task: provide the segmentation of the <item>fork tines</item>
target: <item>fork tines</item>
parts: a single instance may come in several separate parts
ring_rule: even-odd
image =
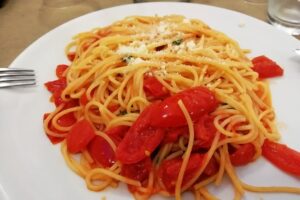
[[[29,69],[15,68],[0,68],[0,88],[7,87],[17,86],[36,85],[35,76],[34,70]]]

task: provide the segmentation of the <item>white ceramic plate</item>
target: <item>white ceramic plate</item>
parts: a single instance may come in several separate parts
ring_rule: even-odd
[[[49,102],[49,94],[43,86],[43,83],[55,78],[54,72],[56,64],[68,62],[64,56],[64,48],[74,34],[89,30],[95,27],[109,24],[126,16],[133,15],[153,15],[180,14],[190,18],[197,18],[203,20],[212,27],[225,33],[239,42],[242,48],[251,48],[253,52],[251,56],[255,56],[264,54],[278,62],[285,70],[284,77],[270,80],[273,97],[273,103],[277,114],[278,126],[282,134],[282,141],[295,149],[300,150],[300,120],[299,116],[300,108],[300,58],[295,55],[293,50],[300,46],[299,41],[277,30],[268,24],[243,14],[219,8],[195,4],[173,3],[151,3],[143,4],[126,5],[98,11],[75,19],[57,28],[40,38],[29,47],[12,63],[11,67],[26,67],[35,69],[37,77],[37,86],[25,89],[0,89],[0,200],[7,200],[80,200],[84,199],[95,200],[105,196],[108,200],[119,199],[133,199],[124,185],[117,189],[109,189],[103,192],[92,192],[87,189],[83,180],[68,169],[63,159],[58,146],[51,145],[44,133],[42,126],[42,119],[43,113],[52,110],[53,106]],[[257,185],[273,185],[300,186],[299,180],[283,173],[261,158],[253,164],[238,169],[238,174],[245,182]],[[299,196],[288,194],[262,194],[246,193],[245,199],[299,199]],[[219,188],[211,187],[210,190],[222,199],[232,199],[232,186],[226,180]],[[186,195],[184,199],[193,199],[191,195]],[[155,197],[152,199],[161,199],[161,197]]]

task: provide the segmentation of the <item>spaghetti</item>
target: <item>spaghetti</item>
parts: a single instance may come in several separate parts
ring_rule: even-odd
[[[210,184],[220,185],[225,174],[229,176],[235,191],[235,199],[241,199],[245,190],[253,192],[290,192],[300,194],[300,188],[280,187],[258,187],[245,184],[238,178],[234,167],[252,162],[261,156],[264,139],[277,140],[281,138],[275,125],[275,115],[271,102],[271,96],[268,83],[259,78],[260,73],[253,70],[253,65],[246,55],[249,51],[241,49],[236,42],[222,33],[214,30],[198,19],[187,19],[180,15],[160,16],[131,16],[107,26],[76,35],[66,49],[66,54],[71,62],[70,66],[60,64],[55,72],[59,79],[45,84],[52,95],[52,100],[56,106],[56,110],[44,116],[44,128],[47,135],[53,143],[61,142],[62,153],[68,166],[76,173],[84,179],[89,190],[100,191],[108,187],[117,187],[119,182],[126,183],[136,199],[147,199],[152,195],[158,193],[167,196],[175,195],[176,200],[181,199],[181,192],[193,191],[196,199],[217,199],[205,188]],[[163,115],[164,109],[173,106],[169,114]],[[176,118],[172,119],[172,114],[181,116],[180,120]],[[200,103],[203,107],[198,110]],[[78,159],[74,154],[80,155]]]

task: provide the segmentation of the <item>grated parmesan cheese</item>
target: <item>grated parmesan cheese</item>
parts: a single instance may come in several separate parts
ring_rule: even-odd
[[[144,60],[138,57],[139,58],[134,59],[131,63],[132,64],[138,64],[144,62]]]
[[[167,25],[166,23],[161,22],[157,28],[158,29],[156,29],[158,33],[164,33],[166,31]]]
[[[139,53],[143,54],[141,53],[148,53],[148,50],[145,44],[142,43],[139,47],[123,46],[124,45],[119,46],[118,50],[116,52],[119,54],[126,54]]]
[[[192,41],[187,42],[186,45],[189,50],[195,49],[196,45],[194,42],[195,41],[190,40]]]

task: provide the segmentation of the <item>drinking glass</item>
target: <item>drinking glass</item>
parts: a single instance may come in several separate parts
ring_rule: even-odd
[[[300,0],[269,0],[268,3],[268,16],[269,22],[278,28],[290,34],[291,35],[300,35]]]
[[[50,27],[54,27],[74,18],[82,15],[99,9],[99,6],[97,2],[92,0],[43,0],[41,7],[39,11],[39,19],[41,20],[42,24],[47,26]]]

